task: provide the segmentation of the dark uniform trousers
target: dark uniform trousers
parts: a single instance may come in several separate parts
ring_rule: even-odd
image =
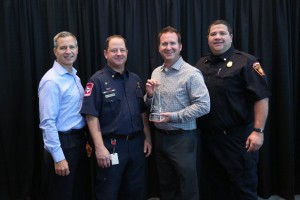
[[[86,193],[87,177],[86,173],[87,165],[87,157],[85,148],[86,142],[86,137],[83,129],[73,131],[68,131],[63,133],[59,133],[59,137],[64,154],[69,166],[70,174],[66,176],[60,176],[55,173],[54,165],[54,161],[50,153],[45,150],[45,161],[47,169],[48,174],[47,175],[48,182],[47,189],[48,187],[47,196],[47,200],[86,200]]]
[[[155,154],[157,169],[158,169],[160,188],[160,194],[161,200],[199,200],[198,176],[197,175],[197,138],[198,130],[185,130],[167,131],[156,129],[155,142]]]
[[[105,147],[107,148],[110,153],[113,153],[113,146],[111,143],[111,139],[116,139],[115,151],[118,155],[119,164],[113,165],[107,168],[102,168],[97,165],[96,168],[96,200],[141,200],[145,199],[145,187],[144,189],[145,181],[145,165],[144,144],[144,138],[141,131],[137,134],[134,134],[130,136],[112,135],[102,135]]]
[[[246,126],[238,127],[224,131],[202,131],[201,133],[203,158],[204,177],[206,178],[204,182],[210,185],[210,189],[214,194],[215,197],[210,197],[207,199],[211,200],[215,199],[230,200],[257,200],[257,174],[258,152],[254,152],[248,153],[245,147],[247,137],[248,137],[253,130],[253,124]]]

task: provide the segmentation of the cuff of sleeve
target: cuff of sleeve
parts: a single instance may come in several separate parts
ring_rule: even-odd
[[[52,153],[52,157],[54,161],[54,162],[58,162],[65,159],[64,153],[63,152],[61,148],[55,152]]]
[[[178,113],[176,112],[172,113],[170,115],[170,121],[173,122],[177,122],[175,123],[179,122],[178,119],[179,121]]]
[[[153,97],[149,97],[147,93],[146,96],[145,102],[147,105],[151,105],[151,102]]]
[[[146,98],[151,100],[153,97],[154,96],[150,97],[147,92],[146,97]]]

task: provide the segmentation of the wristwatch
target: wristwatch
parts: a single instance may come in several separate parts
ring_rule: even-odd
[[[264,133],[264,129],[260,128],[255,128],[253,129],[255,132]]]

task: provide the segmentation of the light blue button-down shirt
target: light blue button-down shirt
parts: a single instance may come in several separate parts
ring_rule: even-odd
[[[81,83],[80,78],[76,75],[77,71],[75,68],[72,68],[72,73],[70,73],[63,67],[55,61],[53,67],[49,70],[46,73],[41,80],[38,88],[40,119],[40,127],[42,130],[44,143],[44,147],[52,156],[55,162],[59,162],[65,158],[60,142],[58,134],[58,131],[66,131],[72,129],[79,129],[85,126],[85,121],[80,112],[82,104],[84,90]]]

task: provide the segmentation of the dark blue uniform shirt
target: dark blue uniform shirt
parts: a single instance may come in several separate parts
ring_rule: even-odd
[[[123,75],[113,70],[108,66],[107,66],[96,73],[91,77],[86,86],[81,113],[91,115],[99,118],[100,125],[102,134],[122,134],[126,135],[138,132],[143,131],[143,123],[141,114],[147,110],[143,98],[145,91],[141,80],[137,75],[126,70]]]
[[[213,56],[211,53],[203,57],[197,62],[196,66],[200,69],[202,73],[211,98],[211,108],[210,113],[198,119],[199,128],[206,130],[224,130],[253,123],[254,119],[254,102],[263,99],[271,95],[268,88],[266,76],[263,71],[259,63],[255,57],[246,53],[237,50],[232,47],[221,56]]]

